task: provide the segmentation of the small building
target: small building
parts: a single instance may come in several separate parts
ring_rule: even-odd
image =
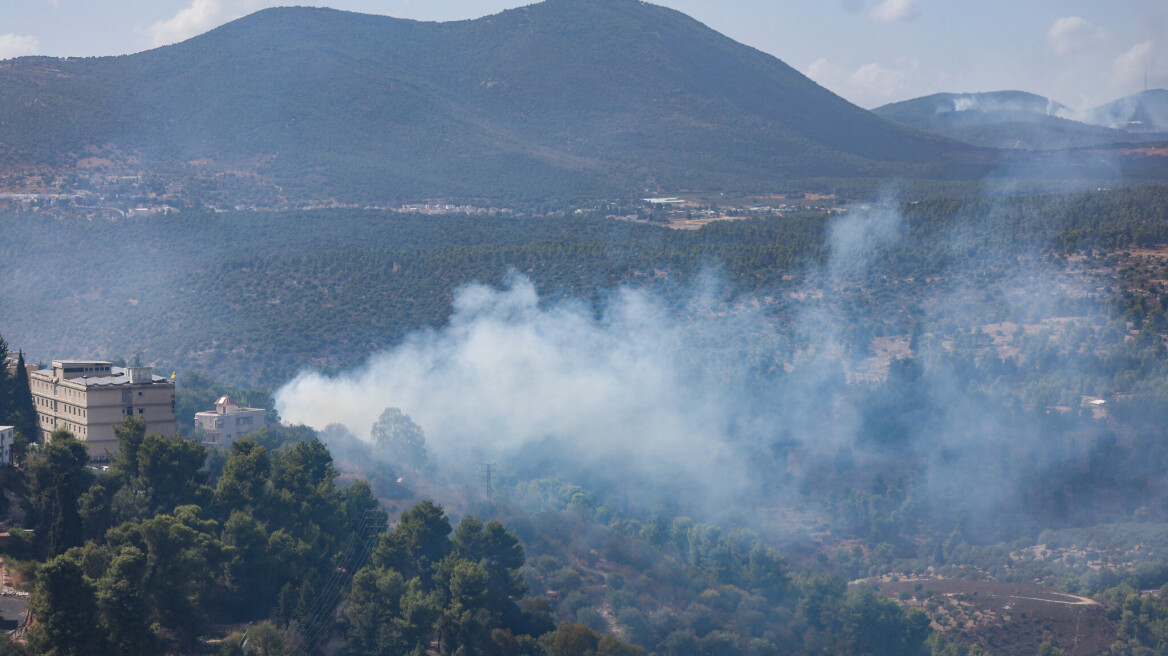
[[[0,426],[0,465],[9,466],[13,465],[13,458],[14,438],[15,430],[13,426]]]
[[[211,446],[230,447],[234,440],[251,432],[265,428],[267,411],[263,409],[242,407],[229,396],[222,396],[215,402],[213,411],[198,412],[195,416],[195,427],[201,434],[201,442],[205,445]]]
[[[148,434],[176,435],[174,381],[154,374],[152,367],[119,367],[105,361],[54,360],[51,368],[28,373],[33,400],[38,416],[39,442],[46,443],[54,429],[65,428],[86,444],[91,459],[101,461],[117,453],[118,442],[114,427],[122,424],[127,416],[136,416],[146,421]]]

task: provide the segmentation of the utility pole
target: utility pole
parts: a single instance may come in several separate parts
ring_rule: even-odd
[[[488,501],[493,502],[493,478],[495,463],[491,462],[485,462],[480,465],[481,476],[482,476],[487,492]]]

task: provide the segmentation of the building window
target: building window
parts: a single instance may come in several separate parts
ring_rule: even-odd
[[[145,414],[144,413],[144,408],[139,408],[138,410],[138,414],[141,415]]]

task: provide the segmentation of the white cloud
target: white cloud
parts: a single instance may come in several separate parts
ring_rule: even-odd
[[[802,69],[803,74],[825,88],[863,107],[873,107],[944,88],[947,78],[943,71],[927,68],[916,58],[901,57],[890,61],[876,61],[859,65],[820,58],[813,61]]]
[[[1145,74],[1150,74],[1149,79],[1154,87],[1163,80],[1163,71],[1168,70],[1168,51],[1151,39],[1134,45],[1113,60],[1111,81],[1115,93],[1126,95],[1144,88]]]
[[[191,5],[182,9],[172,17],[166,20],[157,22],[148,27],[146,31],[150,38],[152,45],[157,46],[175,43],[189,38],[206,31],[218,25],[222,20],[224,13],[224,8],[219,0],[192,0]]]
[[[867,13],[869,19],[881,22],[894,22],[916,18],[919,14],[916,5],[918,0],[885,0]]]
[[[822,84],[830,69],[830,64],[826,58],[820,58],[810,63],[804,73],[807,77]]]
[[[5,34],[0,34],[0,60],[21,56],[34,55],[38,53],[40,45],[38,40],[35,36],[7,33]]]
[[[275,6],[299,4],[282,0],[191,0],[191,4],[168,19],[156,22],[145,29],[152,46],[161,46],[179,42],[198,35],[225,23],[262,9]]]
[[[1055,53],[1061,56],[1071,56],[1093,52],[1104,43],[1108,35],[1107,31],[1096,27],[1089,21],[1077,16],[1064,16],[1054,21],[1047,33],[1047,43]]]
[[[847,86],[852,90],[847,96],[857,98],[863,104],[900,99],[909,83],[919,77],[920,71],[919,61],[914,59],[900,61],[893,65],[885,65],[875,61],[861,66],[847,79]]]

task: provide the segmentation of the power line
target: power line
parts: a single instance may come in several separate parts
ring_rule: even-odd
[[[330,621],[335,604],[343,593],[348,579],[365,563],[382,532],[388,528],[380,510],[370,510],[365,512],[338,559],[332,574],[319,591],[313,603],[305,613],[298,628],[289,632],[297,634],[291,647],[296,653],[307,656],[315,641],[324,630],[331,627]]]

